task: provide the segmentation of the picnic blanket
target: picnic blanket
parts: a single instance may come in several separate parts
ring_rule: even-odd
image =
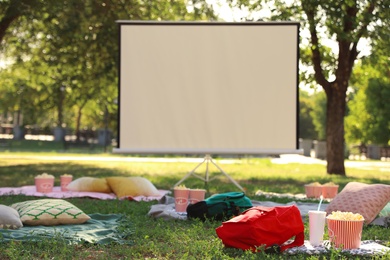
[[[88,243],[99,244],[108,244],[112,243],[127,244],[132,244],[131,236],[134,232],[132,225],[126,217],[120,214],[90,214],[91,219],[82,224],[70,225],[44,226],[23,226],[22,228],[13,230],[9,229],[0,229],[0,242],[19,241],[40,241],[43,239],[65,239],[70,244]]]
[[[373,240],[364,240],[358,249],[345,249],[340,251],[343,253],[347,253],[351,255],[358,256],[369,256],[378,255],[376,256],[385,255],[389,255],[390,251],[390,248],[382,245]],[[313,247],[308,240],[305,240],[303,246],[290,248],[285,251],[285,254],[293,255],[305,253],[305,254],[314,255],[327,254],[331,247],[329,240],[323,241],[323,245],[319,246]]]
[[[22,195],[38,197],[61,198],[61,199],[66,198],[86,197],[104,200],[115,199],[124,199],[138,201],[145,201],[160,200],[164,196],[171,191],[165,190],[159,190],[160,196],[140,196],[132,197],[128,196],[128,197],[117,198],[115,194],[113,193],[86,192],[61,191],[61,187],[57,186],[53,187],[53,191],[49,193],[45,193],[37,192],[35,185],[30,186],[14,187],[6,187],[0,188],[0,196],[9,195]]]
[[[187,213],[179,213],[175,211],[174,198],[170,196],[165,196],[160,200],[160,204],[152,205],[148,215],[154,217],[159,217],[167,220],[170,219],[178,219],[187,220]],[[297,202],[293,201],[286,204],[278,203],[270,201],[260,201],[252,200],[252,206],[261,206],[272,207],[277,206],[296,205],[300,211],[302,217],[307,217],[310,210],[318,210],[318,204],[314,203],[301,202]],[[324,211],[329,203],[322,203],[320,209]]]
[[[157,218],[162,218],[166,220],[174,219],[187,220],[187,213],[179,213],[175,211],[174,198],[165,195],[160,202],[161,204],[152,205],[148,213],[149,216]],[[362,241],[360,249],[342,250],[342,252],[347,252],[352,255],[360,256],[367,255],[377,255],[390,254],[390,248],[382,245],[372,240]],[[270,201],[260,201],[252,200],[253,206],[264,206],[268,207],[292,205],[296,205],[300,211],[302,218],[308,218],[308,214],[309,210],[318,210],[318,203],[298,202],[293,201],[286,204],[277,203]],[[311,255],[317,255],[327,253],[331,247],[329,241],[324,241],[322,246],[313,247],[307,239],[303,246],[291,248],[286,250],[285,253],[290,255],[301,254],[303,253]],[[320,210],[324,211],[328,205],[328,203],[323,203],[320,208]],[[370,224],[375,224],[375,220],[374,222]]]

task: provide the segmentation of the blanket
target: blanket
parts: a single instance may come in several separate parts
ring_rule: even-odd
[[[187,218],[186,213],[179,213],[175,211],[174,198],[168,196],[164,196],[160,201],[161,204],[152,205],[148,215],[154,217],[159,217],[167,220],[170,219],[179,219],[186,220]],[[307,217],[310,210],[318,210],[318,204],[314,203],[301,202],[297,202],[293,201],[286,204],[277,203],[270,201],[260,201],[252,200],[252,206],[261,206],[272,207],[277,206],[296,205],[300,211],[302,217]],[[322,203],[320,209],[320,210],[324,211],[329,203]]]
[[[53,187],[53,191],[49,193],[36,192],[36,188],[33,184],[32,186],[12,187],[6,187],[0,188],[0,196],[9,195],[22,195],[38,197],[61,198],[61,199],[66,198],[86,197],[104,200],[114,199],[118,199],[116,195],[113,193],[85,192],[61,191],[61,187],[57,186]],[[124,199],[138,201],[146,201],[159,200],[171,191],[165,190],[159,190],[160,194],[159,196],[149,196],[123,197],[119,199]]]
[[[162,218],[166,220],[172,219],[176,219],[187,220],[187,213],[179,213],[175,211],[174,198],[170,196],[166,195],[159,200],[160,204],[152,205],[148,213],[149,216]],[[300,211],[302,218],[308,218],[308,212],[314,210],[318,209],[318,203],[303,202],[297,201],[299,202],[292,201],[286,204],[278,203],[270,201],[260,201],[252,200],[253,206],[259,206],[272,207],[277,206],[296,205]],[[378,217],[369,225],[377,225],[385,227],[390,227],[390,217]],[[326,207],[330,204],[327,202],[321,203],[320,210],[325,211]]]
[[[174,199],[169,196],[165,196],[160,202],[161,204],[152,205],[148,213],[149,216],[157,218],[162,218],[165,220],[175,219],[182,220],[187,220],[187,213],[179,213],[175,211]],[[360,249],[344,250],[352,255],[373,255],[390,254],[390,248],[371,240],[362,241]],[[308,218],[308,212],[311,210],[318,210],[318,203],[298,202],[293,201],[286,204],[277,203],[270,201],[260,201],[252,200],[253,206],[264,206],[268,207],[292,205],[296,205],[300,211],[302,218]],[[304,246],[291,248],[286,250],[286,254],[293,255],[303,253],[311,255],[315,255],[327,253],[330,247],[329,241],[324,241],[323,246],[313,247],[308,240],[305,240]],[[320,206],[320,210],[324,211],[329,203],[324,203]]]
[[[390,251],[390,248],[382,245],[372,240],[367,240],[363,241],[358,249],[347,249],[341,250],[341,252],[350,254],[356,256],[361,256],[384,255],[389,255]],[[306,253],[304,254],[315,255],[324,254],[328,252],[331,246],[328,240],[324,241],[323,245],[319,246],[313,247],[308,240],[305,240],[303,246],[290,248],[285,251],[286,254],[292,255]]]
[[[120,214],[90,214],[91,219],[82,224],[72,225],[44,226],[25,226],[19,229],[14,230],[8,229],[0,229],[0,242],[19,241],[40,241],[43,239],[65,239],[70,244],[88,243],[99,244],[108,244],[112,243],[127,244],[132,244],[132,241],[128,239],[134,232],[132,225],[127,218]]]

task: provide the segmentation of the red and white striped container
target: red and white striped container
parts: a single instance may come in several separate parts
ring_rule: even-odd
[[[329,240],[336,248],[343,249],[356,249],[360,247],[361,242],[361,238],[364,220],[342,220],[334,219],[327,217],[327,224],[328,230]]]

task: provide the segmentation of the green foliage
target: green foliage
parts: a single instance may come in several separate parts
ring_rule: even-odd
[[[1,99],[8,102],[0,102],[0,112],[13,112],[20,107],[27,120],[25,124],[38,124],[42,127],[65,126],[78,129],[85,127],[91,127],[102,128],[105,124],[104,115],[108,111],[108,128],[117,130],[117,108],[118,92],[117,69],[119,60],[118,53],[118,20],[202,20],[215,18],[212,8],[206,1],[197,1],[188,6],[186,1],[123,1],[117,0],[106,2],[98,2],[91,0],[82,1],[74,0],[69,1],[15,0],[8,0],[0,2],[0,10],[4,11],[4,15],[0,15],[1,20],[7,19],[7,12],[12,12],[16,14],[12,23],[0,23],[0,29],[6,32],[4,37],[0,34],[3,43],[1,47],[2,57],[11,62],[8,68],[0,71],[0,87]],[[20,86],[24,87],[25,100],[20,101],[15,94]]]
[[[371,79],[367,87],[366,92],[367,97],[366,102],[367,113],[372,115],[369,122],[369,127],[367,130],[370,137],[372,143],[384,145],[389,145],[390,135],[390,81],[385,82],[385,81],[378,79]]]
[[[314,107],[314,103],[313,99],[309,96],[307,92],[301,91],[300,92],[300,96],[299,103],[300,107],[299,118],[299,137],[305,139],[309,139],[316,140],[317,138],[317,133],[314,126],[313,121],[312,115]]]
[[[346,128],[346,140],[351,143],[377,144],[382,145],[388,145],[390,137],[390,110],[388,101],[390,98],[390,81],[386,78],[380,76],[382,75],[380,71],[384,68],[378,64],[383,64],[380,59],[378,62],[366,62],[361,64],[356,68],[353,80],[355,84],[354,95],[351,96],[351,100],[348,105],[349,113],[345,120]]]
[[[313,119],[313,123],[316,131],[318,134],[318,140],[325,140],[326,136],[326,111],[327,101],[325,93],[323,91],[319,92],[318,92],[313,96],[314,102],[313,110],[310,113]]]

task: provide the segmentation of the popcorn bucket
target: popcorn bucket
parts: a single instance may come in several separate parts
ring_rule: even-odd
[[[313,185],[307,184],[306,186],[305,184],[306,197],[309,198],[320,198],[320,197],[322,194],[322,185]]]
[[[338,193],[338,191],[339,185],[329,186],[323,185],[322,188],[322,196],[325,198],[331,198],[331,199],[335,197]]]
[[[205,196],[206,190],[202,189],[190,189],[189,196],[189,200],[191,204],[195,204],[196,203],[204,200],[205,198]]]
[[[37,192],[46,193],[52,192],[53,190],[54,182],[54,178],[48,177],[43,178],[41,177],[35,177],[35,184]]]
[[[68,191],[67,186],[71,181],[72,183],[73,176],[71,175],[61,175],[60,178],[61,191]]]
[[[175,207],[176,212],[186,212],[187,207],[188,205],[189,195],[190,189],[186,188],[174,188]]]
[[[327,221],[329,240],[336,248],[345,249],[356,249],[360,247],[361,242],[361,238],[364,220],[345,220],[331,219],[327,217]]]

